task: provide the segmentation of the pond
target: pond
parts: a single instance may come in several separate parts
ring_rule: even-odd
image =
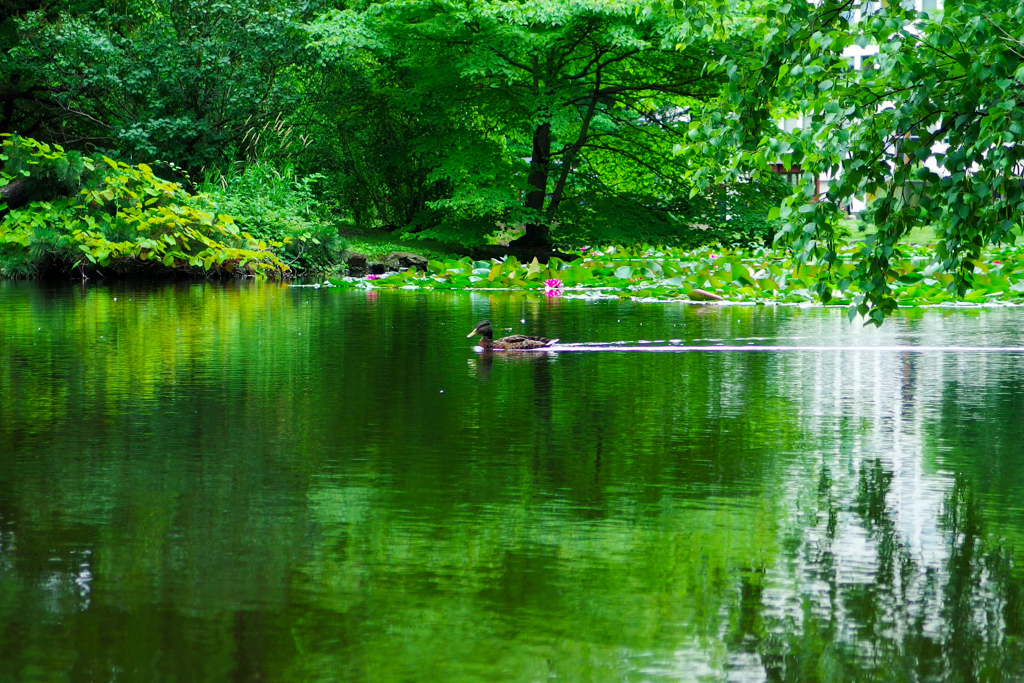
[[[535,293],[437,293],[290,288],[274,284],[56,285],[0,283],[0,681],[812,681],[1011,681],[1024,677],[1024,419],[1024,325],[1024,309],[903,310],[878,330],[849,324],[842,309],[567,300]],[[561,342],[801,347],[797,350],[692,352],[477,354],[466,334],[485,317],[498,329],[562,338]]]

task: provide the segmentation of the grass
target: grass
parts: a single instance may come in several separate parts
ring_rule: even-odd
[[[936,234],[934,226],[929,225],[924,227],[915,228],[901,240],[902,243],[920,245],[936,244],[939,240]]]
[[[927,225],[912,229],[911,231],[900,240],[900,244],[913,245],[934,245],[941,241],[934,225]],[[874,232],[874,227],[868,223],[866,230],[861,231],[861,227],[866,224],[859,224],[855,221],[848,220],[847,223],[853,226],[847,239],[848,242],[858,242],[862,240],[865,235]],[[1021,231],[1015,228],[1014,233],[1019,240],[1021,236]]]
[[[851,244],[863,241],[865,236],[875,231],[873,224],[856,220],[852,218],[845,218],[840,221],[840,230],[847,233],[846,241]],[[934,225],[927,225],[914,229],[900,240],[900,244],[917,245],[923,245],[936,244],[939,240],[936,234]]]
[[[432,260],[457,259],[464,255],[464,251],[458,246],[431,240],[402,240],[395,234],[360,228],[352,224],[343,224],[340,228],[339,233],[348,243],[350,252],[366,254],[369,261],[380,261],[388,254],[395,251],[406,251],[418,254]]]

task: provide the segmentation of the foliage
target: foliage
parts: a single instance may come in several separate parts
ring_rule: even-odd
[[[679,9],[653,8],[637,2],[535,2],[528,5],[493,0],[479,3],[429,2],[386,2],[327,14],[311,27],[326,62],[361,66],[366,89],[373,94],[365,111],[391,110],[401,132],[424,132],[401,146],[415,159],[413,175],[424,189],[418,196],[428,210],[426,220],[408,219],[404,226],[422,236],[479,243],[500,224],[525,226],[527,245],[547,244],[549,231],[595,231],[592,207],[630,206],[630,215],[643,214],[647,224],[664,224],[665,203],[689,189],[683,182],[686,166],[670,154],[674,146],[684,142],[685,123],[716,93],[722,79],[702,69],[707,58],[746,50],[738,28],[729,39],[722,32],[726,3],[678,3]],[[392,126],[392,119],[376,116],[353,119],[367,129]],[[352,156],[376,166],[375,151],[365,150]],[[385,202],[377,201],[379,219],[387,223]],[[380,196],[367,186],[366,197]]]
[[[77,178],[82,184],[79,193],[46,201],[38,201],[6,212],[0,224],[0,276],[33,276],[50,267],[69,269],[78,267],[82,274],[100,267],[122,272],[150,265],[189,272],[251,274],[289,270],[272,250],[286,242],[261,241],[239,230],[231,217],[210,211],[207,197],[188,195],[180,185],[160,179],[147,164],[132,166],[97,153],[87,157],[27,138],[4,134],[0,161],[4,162],[0,187],[15,179]]]
[[[410,98],[404,96],[402,75],[389,62],[371,63],[335,59],[325,71],[324,96],[312,104],[314,134],[304,159],[308,165],[326,176],[320,185],[361,228],[377,228],[390,232],[401,229],[410,232],[429,227],[442,218],[427,203],[444,198],[449,189],[445,181],[430,179],[431,165],[437,161],[423,150],[423,141],[442,135],[453,125],[437,107],[432,97]]]
[[[695,153],[712,155],[733,165],[726,177],[752,169],[766,171],[771,162],[800,166],[806,181],[781,207],[782,235],[804,259],[818,258],[827,263],[838,260],[835,226],[842,207],[856,196],[874,197],[870,212],[879,232],[860,253],[853,272],[838,282],[858,285],[861,295],[853,300],[857,311],[879,325],[899,301],[888,286],[905,254],[899,240],[915,227],[934,222],[941,238],[934,252],[934,268],[952,274],[957,292],[965,295],[978,285],[976,263],[985,245],[1014,241],[1024,203],[1020,180],[1024,150],[1024,8],[1009,0],[973,0],[947,4],[944,13],[918,13],[898,3],[870,3],[859,0],[785,0],[770,5],[760,61],[753,71],[726,57],[720,67],[732,76],[727,112],[691,124]],[[771,117],[802,112],[809,125],[789,133],[777,129]],[[824,196],[816,198],[811,180],[818,175],[832,177]],[[848,49],[865,52],[860,69],[853,69]],[[826,302],[833,292],[825,279],[814,288]],[[697,187],[704,187],[717,172],[699,173]]]
[[[414,249],[416,254],[423,256],[431,260],[442,260],[456,259],[460,258],[456,253],[446,250],[442,244],[437,243],[433,245],[434,248],[423,248],[423,244],[431,244],[427,242],[418,242],[412,247],[409,242],[401,241],[392,241],[385,239],[373,239],[366,236],[355,236],[346,238],[350,252],[358,252],[366,255],[369,261],[383,261],[387,255],[393,252],[409,251]]]
[[[839,261],[828,262],[804,259],[797,253],[760,248],[749,250],[708,247],[690,250],[645,247],[584,250],[583,258],[569,263],[553,257],[546,266],[536,261],[521,263],[514,257],[477,262],[468,258],[431,261],[426,273],[410,270],[369,279],[351,278],[330,279],[331,284],[342,287],[442,289],[545,289],[545,281],[558,279],[566,296],[602,294],[613,296],[668,299],[687,298],[696,288],[715,293],[730,301],[797,303],[814,301],[816,285],[824,278],[839,277],[851,280],[840,285],[834,303],[850,304],[862,295],[853,279],[863,252],[872,250],[871,244],[857,243],[838,248]],[[963,301],[974,304],[1002,301],[1024,302],[1024,248],[1010,247],[989,251],[974,263],[973,288],[961,297],[955,276],[929,264],[931,257],[930,247],[906,245],[901,258],[892,264],[893,276],[886,284],[891,297],[905,305],[930,305]]]
[[[15,19],[16,38],[0,59],[0,82],[5,83],[7,106],[3,112],[6,129],[61,143],[79,145],[85,141],[112,148],[132,159],[166,159],[190,169],[229,162],[247,150],[246,135],[253,137],[265,123],[298,106],[303,96],[301,91],[302,71],[308,63],[301,23],[310,17],[316,4],[267,2],[239,3],[202,0],[157,0],[91,7],[86,3],[72,3],[58,11],[29,11]]]
[[[282,258],[297,265],[303,270],[325,271],[333,269],[340,261],[347,246],[330,220],[326,208],[314,195],[313,185],[322,179],[321,175],[299,176],[291,165],[279,169],[264,160],[247,165],[215,179],[211,174],[202,185],[210,204],[216,212],[232,216],[239,228],[261,241],[284,244]]]
[[[741,247],[772,243],[774,233],[782,222],[768,219],[768,214],[788,193],[789,185],[777,175],[755,180],[747,180],[716,185],[693,197],[677,196],[658,198],[639,196],[598,197],[592,202],[572,204],[563,208],[562,217],[568,217],[565,225],[558,228],[558,244],[568,246],[649,243],[694,248],[707,244]]]

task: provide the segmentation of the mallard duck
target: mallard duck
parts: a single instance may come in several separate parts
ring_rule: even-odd
[[[482,337],[480,344],[484,349],[496,349],[519,350],[538,349],[553,346],[559,339],[550,340],[539,336],[513,335],[494,340],[492,328],[490,322],[485,320],[478,323],[474,330],[466,336],[470,338],[478,334]]]

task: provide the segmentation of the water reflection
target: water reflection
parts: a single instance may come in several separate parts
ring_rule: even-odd
[[[740,612],[756,610],[759,626],[745,634],[749,649],[760,657],[766,681],[902,680],[971,681],[990,680],[1019,680],[1024,673],[1020,636],[1022,580],[1003,545],[987,542],[978,502],[970,486],[959,478],[946,498],[940,525],[948,554],[943,562],[931,563],[916,555],[900,534],[888,498],[893,475],[877,460],[863,463],[853,510],[866,536],[854,569],[841,559],[844,552],[837,549],[836,527],[841,505],[834,497],[834,484],[824,469],[819,488],[820,521],[813,534],[808,534],[792,548],[796,569],[789,577],[794,595],[765,597],[771,580],[759,575],[754,608],[740,606]]]
[[[164,676],[191,680],[532,681],[554,677],[580,681],[1020,681],[1021,574],[1016,565],[1022,535],[1024,357],[1006,352],[892,352],[898,346],[1020,347],[1024,328],[1019,311],[910,311],[877,331],[848,326],[841,310],[711,309],[514,295],[332,292],[264,286],[89,287],[85,290],[0,285],[0,680],[98,679]],[[517,324],[538,334],[581,342],[777,345],[791,350],[753,353],[473,353],[463,333],[481,318]]]
[[[531,364],[538,366],[557,361],[558,353],[550,351],[534,351],[528,352],[506,351],[497,352],[477,347],[473,349],[477,356],[468,360],[468,365],[483,383],[489,381],[495,361],[502,363],[514,363]]]

